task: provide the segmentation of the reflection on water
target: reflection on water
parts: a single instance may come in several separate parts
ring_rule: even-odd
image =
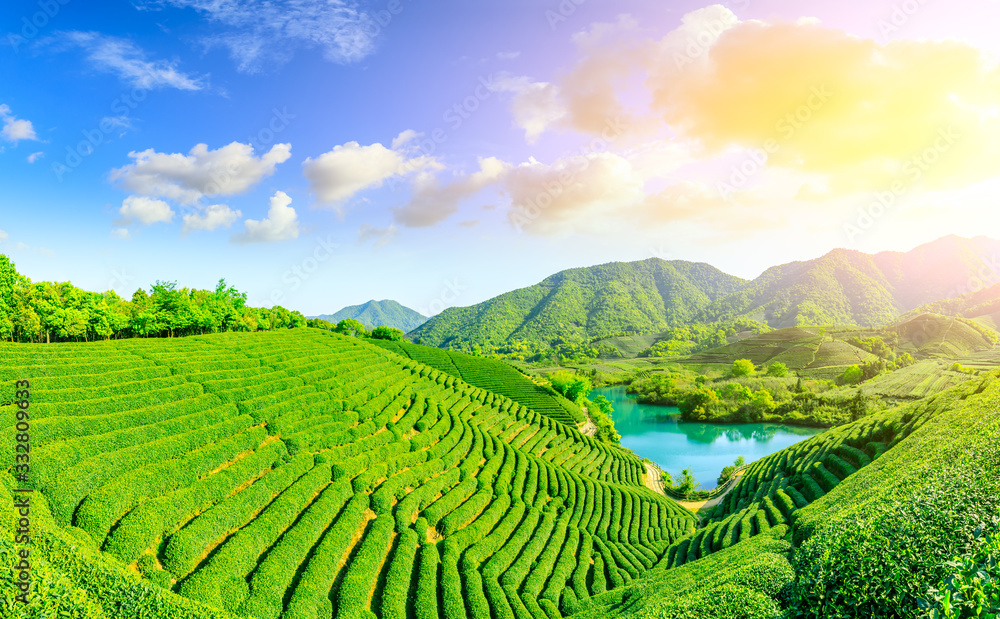
[[[675,476],[684,468],[691,468],[699,482],[706,488],[713,488],[720,470],[731,463],[739,456],[743,456],[748,463],[776,452],[822,431],[821,429],[761,423],[745,424],[716,424],[681,421],[677,408],[640,404],[626,394],[624,387],[594,389],[591,396],[603,395],[612,401],[615,411],[612,416],[618,431],[622,436],[622,444],[642,457],[647,457]]]

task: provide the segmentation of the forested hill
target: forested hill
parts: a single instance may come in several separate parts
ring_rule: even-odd
[[[949,236],[905,252],[887,252],[871,255],[856,251],[837,249],[818,259],[781,265],[767,270],[745,289],[715,302],[698,317],[705,321],[725,320],[740,316],[750,317],[778,328],[802,325],[847,324],[878,326],[892,322],[901,314],[925,304],[961,295],[999,277],[996,264],[1000,251],[1000,241],[979,237],[972,239]]]
[[[707,264],[664,260],[654,258],[639,262],[608,264],[562,271],[533,286],[509,292],[471,307],[447,309],[409,334],[424,344],[439,346],[473,345],[518,340],[552,342],[557,340],[578,341],[629,331],[652,332],[688,322],[715,300],[744,287],[747,281],[724,273]]]
[[[344,319],[355,319],[369,329],[381,326],[395,328],[408,332],[427,322],[427,317],[393,300],[387,300],[379,301],[371,300],[363,304],[346,307],[333,314],[320,315],[315,317],[335,324]]]
[[[834,250],[820,258],[772,267],[750,283],[704,264],[654,259],[630,263],[614,263],[559,272],[539,284],[503,294],[472,307],[449,308],[410,333],[411,338],[426,345],[467,348],[478,345],[522,342],[544,347],[564,342],[577,343],[624,332],[656,333],[669,327],[692,322],[712,323],[746,319],[764,322],[775,328],[808,325],[847,325],[882,326],[895,322],[901,315],[915,308],[968,293],[1000,280],[1000,241],[979,237],[970,239],[948,236],[905,253],[885,252],[873,255],[845,249]],[[978,303],[982,314],[997,313],[988,304],[995,299],[981,294],[952,304],[968,313]]]
[[[148,292],[139,288],[128,301],[111,290],[102,293],[85,291],[68,282],[34,282],[17,272],[14,263],[0,253],[0,340],[24,342],[81,341],[128,337],[178,336],[218,332],[270,330],[289,327],[306,327],[305,315],[277,306],[270,308],[254,308],[246,305],[246,294],[220,280],[215,290],[200,290],[178,287],[175,282],[155,282]]]

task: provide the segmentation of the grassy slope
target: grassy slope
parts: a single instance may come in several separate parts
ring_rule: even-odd
[[[13,616],[39,617],[51,607],[88,617],[223,617],[216,607],[240,616],[313,618],[318,615],[398,617],[418,610],[419,617],[481,615],[482,608],[512,608],[535,618],[570,607],[579,598],[627,583],[654,564],[670,541],[693,527],[689,514],[641,485],[642,465],[634,457],[593,441],[506,398],[472,386],[442,372],[350,338],[310,329],[263,334],[228,334],[169,340],[141,340],[55,345],[4,345],[0,374],[0,453],[4,462],[13,461],[13,378],[32,378],[32,484],[36,489],[36,579],[41,593]],[[0,556],[11,559],[10,500],[0,491]],[[604,568],[600,578],[576,563],[577,549],[587,548]],[[558,585],[576,576],[585,583],[566,594]]]

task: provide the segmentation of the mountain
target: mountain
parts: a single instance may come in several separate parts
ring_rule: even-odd
[[[347,319],[356,319],[370,329],[380,326],[386,326],[399,329],[408,332],[427,322],[428,318],[419,313],[392,300],[385,300],[379,301],[372,300],[360,305],[348,306],[333,314],[322,315],[314,317],[334,323]]]
[[[520,341],[544,346],[562,341],[577,342],[629,332],[651,334],[679,324],[750,318],[780,328],[808,325],[840,325],[883,326],[895,322],[901,315],[924,305],[960,295],[1000,279],[1000,241],[981,237],[971,239],[949,236],[905,252],[882,252],[874,255],[838,248],[819,258],[772,267],[751,282],[724,273],[707,264],[653,259],[629,263],[614,263],[560,272],[533,286],[509,292],[471,307],[449,308],[409,334],[413,338],[426,345],[452,347]]]
[[[700,320],[709,321],[746,316],[779,328],[804,325],[847,324],[878,326],[892,322],[902,314],[925,304],[959,295],[987,279],[997,277],[996,257],[1000,255],[1000,241],[979,237],[972,239],[949,236],[905,252],[884,252],[873,255],[851,250],[837,249],[818,259],[772,267],[742,290],[716,301],[699,315]]]
[[[608,336],[627,331],[654,332],[691,321],[700,311],[716,300],[745,287],[748,282],[720,271],[706,264],[652,258],[640,262],[614,263],[562,271],[535,285],[509,292],[474,306],[447,309],[410,333],[410,337],[426,345],[441,346],[473,345],[509,341],[530,341],[548,344],[559,341],[579,341]]]

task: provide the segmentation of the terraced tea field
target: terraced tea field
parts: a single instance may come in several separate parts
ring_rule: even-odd
[[[457,377],[472,385],[504,395],[521,404],[556,421],[572,425],[580,424],[585,421],[582,411],[575,404],[543,387],[537,385],[511,365],[496,359],[472,356],[464,353],[403,342],[372,340],[372,343],[440,370]]]
[[[694,530],[694,519],[675,503],[643,486],[644,464],[508,397],[474,386],[446,372],[354,339],[318,330],[300,329],[270,333],[209,335],[179,339],[137,339],[83,344],[1,345],[0,450],[5,462],[14,462],[15,379],[30,380],[31,470],[26,482],[33,488],[37,586],[52,594],[35,598],[35,606],[5,608],[34,617],[88,609],[88,617],[199,617],[250,616],[268,618],[367,617],[425,619],[556,617],[568,614],[591,596],[625,585],[661,561],[671,543]],[[0,554],[9,559],[15,515],[11,489],[20,484],[5,473],[0,479]],[[460,358],[455,367],[470,373]]]

